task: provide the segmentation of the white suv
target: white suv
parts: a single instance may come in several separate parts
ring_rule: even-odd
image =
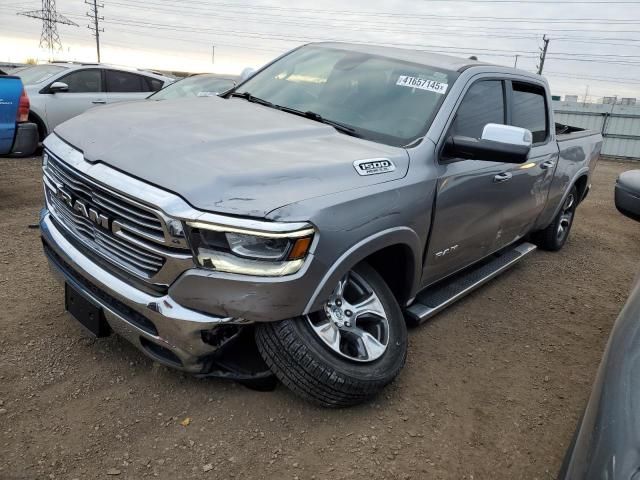
[[[41,64],[19,70],[16,75],[21,77],[31,102],[30,120],[38,125],[40,142],[59,124],[95,106],[123,101],[141,99],[173,82],[172,78],[147,71],[129,70],[102,64],[57,63]]]

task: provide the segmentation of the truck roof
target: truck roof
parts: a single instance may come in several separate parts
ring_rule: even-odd
[[[331,48],[335,48],[398,59],[404,61],[422,64],[446,70],[459,72],[471,67],[496,67],[503,71],[507,70],[528,76],[541,78],[540,76],[524,71],[510,67],[502,66],[470,59],[430,52],[421,50],[353,43],[339,42],[315,42],[310,45]]]

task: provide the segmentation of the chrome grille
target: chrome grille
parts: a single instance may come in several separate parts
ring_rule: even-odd
[[[184,258],[183,254],[176,255],[166,244],[166,224],[161,216],[141,205],[94,182],[90,179],[51,155],[47,151],[48,155],[44,169],[46,198],[54,218],[88,249],[117,267],[144,279],[154,281],[168,257]],[[107,228],[71,206],[78,199],[85,207],[108,217]],[[61,191],[73,198],[72,202],[65,201],[61,196]]]

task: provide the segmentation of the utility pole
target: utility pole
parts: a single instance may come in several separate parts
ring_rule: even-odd
[[[215,64],[215,45],[212,45],[212,64]]]
[[[543,35],[543,39],[544,45],[542,49],[541,48],[540,61],[538,68],[538,74],[540,75],[542,74],[548,48],[548,46],[550,39],[545,36],[547,35]]]
[[[518,60],[520,55],[515,55],[515,56],[514,68],[518,68],[517,67]]]
[[[99,64],[101,60],[100,49],[100,40],[99,33],[104,31],[104,29],[99,27],[99,21],[104,19],[104,17],[98,16],[98,8],[104,8],[104,4],[98,4],[96,0],[85,0],[85,4],[89,5],[91,7],[91,11],[86,13],[87,16],[93,20],[93,25],[87,25],[87,28],[91,29],[96,39],[97,60]]]
[[[19,15],[42,20],[42,29],[39,47],[49,49],[49,60],[53,60],[53,51],[62,51],[62,46],[57,29],[57,24],[62,24],[67,25],[78,26],[75,22],[56,12],[56,7],[55,0],[42,0],[41,9],[37,10],[16,13]]]

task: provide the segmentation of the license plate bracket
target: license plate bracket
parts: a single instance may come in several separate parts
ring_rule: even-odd
[[[92,335],[96,337],[105,337],[110,335],[111,331],[109,326],[104,316],[103,309],[92,302],[67,283],[65,283],[65,309]]]

